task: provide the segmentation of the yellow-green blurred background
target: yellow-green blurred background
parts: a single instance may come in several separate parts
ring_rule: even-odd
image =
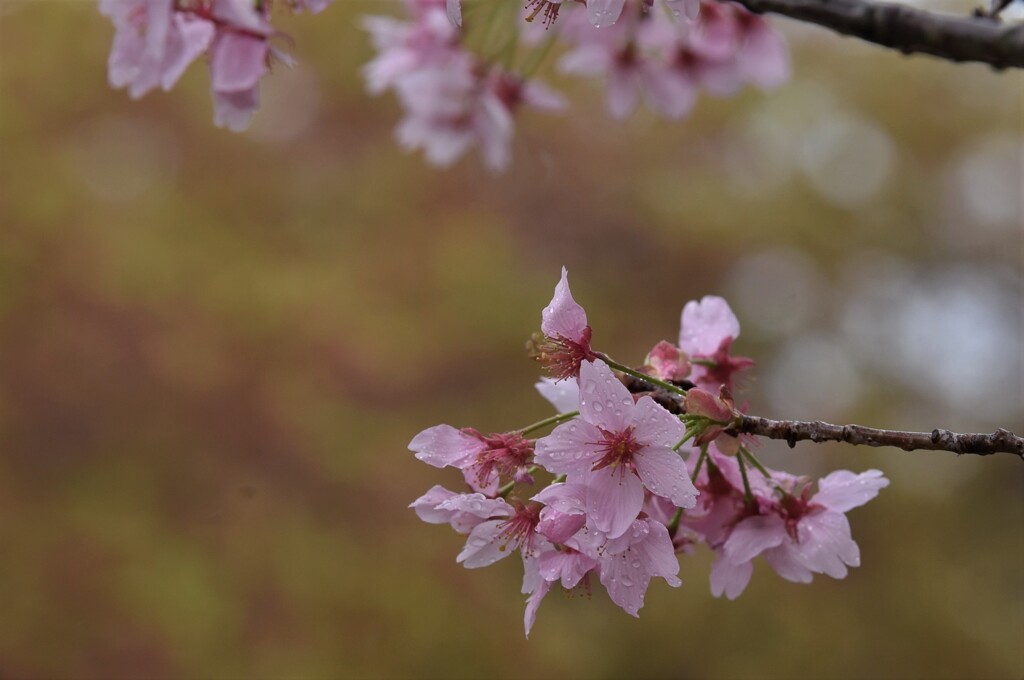
[[[465,571],[453,562],[463,539],[446,527],[421,524],[407,505],[436,482],[456,487],[459,473],[420,465],[405,447],[416,431],[440,422],[495,431],[522,426],[551,413],[531,387],[538,372],[522,351],[564,264],[595,329],[596,346],[634,364],[656,340],[676,338],[682,303],[711,292],[729,297],[744,327],[736,349],[760,362],[746,396],[755,414],[923,429],[1022,430],[1022,82],[1019,75],[902,56],[781,21],[794,46],[794,80],[776,93],[702,100],[693,118],[673,125],[643,113],[622,125],[603,116],[598,88],[553,78],[574,100],[568,116],[520,115],[511,170],[493,177],[474,156],[443,172],[399,151],[390,135],[400,113],[392,98],[369,99],[358,76],[371,51],[354,19],[368,12],[398,14],[397,4],[340,0],[322,15],[282,18],[300,65],[264,80],[264,106],[247,134],[214,129],[205,67],[196,63],[171,94],[154,93],[137,102],[107,87],[105,69],[112,28],[91,2],[1,0],[0,25],[0,676],[15,678],[661,677],[686,678],[1023,678],[1024,670],[1024,465],[1008,456],[988,458],[808,445],[763,447],[766,462],[802,473],[880,467],[894,482],[875,502],[850,514],[864,563],[845,580],[791,585],[760,564],[746,593],[734,603],[709,596],[707,551],[681,559],[682,588],[654,584],[637,621],[596,592],[592,599],[548,596],[529,642],[522,637],[521,566],[511,559],[484,570]]]

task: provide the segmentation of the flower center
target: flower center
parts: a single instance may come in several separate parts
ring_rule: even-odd
[[[534,336],[528,345],[530,356],[543,365],[551,376],[557,380],[561,380],[573,377],[578,377],[582,361],[595,361],[598,357],[592,350],[590,344],[591,330],[588,325],[584,330],[579,341],[575,341],[559,335],[551,336]]]
[[[601,455],[592,467],[594,471],[609,467],[614,470],[620,468],[632,471],[636,470],[633,459],[634,455],[641,447],[634,437],[634,427],[631,426],[619,432],[609,432],[599,427],[604,440],[595,443]]]
[[[539,503],[531,503],[527,505],[518,504],[514,515],[506,521],[499,525],[500,531],[495,539],[503,542],[499,550],[505,551],[511,543],[514,549],[521,547],[525,556],[530,556],[534,555],[534,539],[536,532],[536,527],[540,520],[540,512],[543,506]]]

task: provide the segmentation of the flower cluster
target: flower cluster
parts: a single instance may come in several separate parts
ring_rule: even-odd
[[[788,53],[782,38],[761,18],[735,4],[710,0],[529,0],[519,19],[501,11],[505,0],[473,0],[473,18],[464,22],[461,0],[403,0],[405,19],[377,16],[363,18],[377,56],[362,69],[371,95],[393,90],[406,114],[396,129],[396,139],[405,150],[422,150],[429,164],[447,167],[475,146],[491,171],[508,166],[515,113],[524,106],[552,113],[566,108],[565,98],[532,76],[559,41],[565,46],[556,68],[565,76],[603,77],[607,84],[607,107],[612,115],[621,119],[632,113],[642,98],[660,115],[675,119],[691,111],[701,90],[720,97],[735,94],[745,83],[771,89],[789,77]],[[210,70],[216,124],[238,132],[245,128],[259,104],[259,82],[275,62],[292,65],[291,57],[274,44],[284,37],[270,25],[274,4],[297,11],[319,12],[332,0],[99,0],[99,10],[113,21],[116,31],[109,59],[109,82],[137,98],[158,87],[169,91],[191,63],[206,54]]]
[[[486,165],[493,170],[503,169],[508,163],[513,129],[513,115],[523,105],[555,113],[566,106],[562,97],[539,81],[526,79],[481,58],[465,48],[463,30],[453,22],[445,0],[406,0],[404,6],[409,16],[408,22],[380,16],[366,17],[363,22],[379,55],[363,68],[368,90],[375,95],[390,89],[396,93],[406,116],[395,131],[398,142],[406,150],[422,149],[429,163],[448,167],[473,146],[478,147]],[[456,17],[460,16],[457,5],[452,11]]]
[[[690,552],[696,543],[704,543],[717,554],[710,577],[712,593],[735,599],[750,581],[753,559],[759,555],[784,579],[808,583],[816,572],[842,579],[860,558],[844,513],[872,499],[888,482],[878,471],[833,473],[816,482],[764,467],[750,451],[749,442],[732,430],[739,415],[730,394],[736,377],[754,362],[729,354],[739,332],[739,323],[723,298],[707,297],[684,306],[678,344],[659,341],[638,370],[625,366],[594,349],[586,312],[572,297],[564,268],[551,303],[542,311],[541,336],[534,338],[532,354],[552,375],[537,382],[537,389],[560,413],[523,429],[489,434],[440,424],[418,434],[409,445],[417,458],[437,468],[453,467],[461,469],[466,488],[459,492],[436,486],[410,505],[424,522],[447,524],[468,538],[456,560],[468,568],[485,567],[518,551],[524,566],[523,593],[528,596],[524,624],[528,636],[543,597],[554,587],[590,590],[599,582],[615,604],[636,617],[653,577],[679,587],[677,554]],[[535,439],[528,436],[550,426],[550,434]],[[538,478],[548,482],[537,490]]]
[[[606,106],[613,117],[624,118],[632,114],[642,97],[656,113],[670,119],[679,119],[691,111],[701,91],[717,96],[733,96],[747,83],[768,90],[788,81],[790,71],[788,52],[784,41],[764,19],[734,4],[703,0],[690,3],[678,13],[647,9],[644,0],[630,0],[624,5],[619,3],[620,14],[613,26],[596,30],[573,13],[563,25],[562,34],[570,49],[559,62],[559,69],[567,74],[605,78],[606,84]]]
[[[270,43],[278,34],[270,24],[271,0],[99,0],[100,11],[111,19],[116,31],[108,63],[108,78],[114,88],[127,87],[131,97],[138,98],[157,87],[169,91],[191,63],[204,54],[208,55],[216,124],[237,131],[244,129],[259,104],[259,83],[275,60],[291,65],[290,57]],[[286,5],[295,10],[322,11],[332,0],[287,0]]]

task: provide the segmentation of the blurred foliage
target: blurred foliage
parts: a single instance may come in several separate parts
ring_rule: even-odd
[[[363,93],[358,70],[370,51],[354,17],[396,9],[390,4],[340,0],[321,16],[286,19],[300,64],[265,81],[264,106],[250,132],[237,136],[213,128],[204,67],[195,64],[175,90],[133,101],[105,84],[105,59],[113,30],[90,3],[4,1],[0,10],[0,676],[36,678],[631,677],[769,678],[1024,678],[1024,471],[1018,461],[802,445],[764,447],[769,463],[804,472],[881,467],[895,483],[851,518],[865,564],[842,582],[787,583],[759,565],[749,590],[734,603],[709,596],[707,552],[683,558],[680,590],[655,583],[639,621],[627,617],[598,592],[591,601],[548,596],[530,641],[523,640],[519,565],[510,560],[483,571],[464,571],[453,562],[462,539],[446,528],[421,524],[405,506],[434,483],[457,484],[457,474],[417,464],[405,447],[416,431],[441,421],[493,430],[515,428],[549,414],[530,386],[537,372],[522,351],[564,263],[595,328],[596,345],[625,361],[638,361],[658,339],[675,337],[681,304],[709,292],[730,295],[745,325],[738,349],[761,364],[748,395],[754,413],[865,422],[879,426],[1024,429],[1021,389],[1021,76],[897,55],[782,21],[795,46],[794,83],[776,93],[703,100],[691,120],[671,125],[643,113],[623,125],[604,118],[597,89],[566,82],[576,108],[566,117],[521,116],[511,172],[491,177],[473,157],[449,171],[432,170],[391,142],[398,107]],[[945,292],[917,318],[899,305],[945,286],[966,296],[948,319]],[[871,282],[878,286],[864,316],[847,318],[848,301]],[[801,394],[820,394],[827,412],[791,412]],[[938,386],[901,370],[921,357]]]

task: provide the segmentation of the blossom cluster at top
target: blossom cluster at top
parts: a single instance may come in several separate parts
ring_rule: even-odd
[[[116,30],[108,64],[108,78],[114,88],[126,87],[131,97],[138,98],[158,87],[166,91],[171,89],[191,63],[204,54],[208,55],[216,124],[237,131],[245,129],[259,104],[259,83],[275,60],[291,66],[291,58],[271,42],[278,34],[270,23],[273,0],[99,0],[100,11],[111,19]],[[332,0],[285,0],[286,6],[296,11],[305,10],[315,13],[325,8]]]
[[[508,0],[436,0],[401,0],[405,18],[363,17],[376,55],[363,69],[369,92],[394,91],[405,113],[395,135],[405,150],[422,150],[429,164],[447,167],[475,146],[489,169],[500,170],[509,164],[514,115],[525,106],[552,113],[566,108],[566,99],[533,76],[549,55],[557,55],[556,70],[563,75],[604,78],[608,113],[621,119],[631,114],[642,100],[660,115],[676,120],[691,111],[700,92],[729,97],[747,84],[769,89],[789,79],[789,59],[785,43],[764,19],[733,3],[710,0],[529,0],[522,15],[503,11]],[[259,104],[259,82],[275,63],[292,64],[291,57],[279,47],[289,40],[270,25],[274,7],[319,12],[332,0],[99,0],[100,11],[111,19],[116,30],[108,64],[109,83],[137,98],[158,87],[169,91],[191,63],[206,54],[210,70],[216,124],[238,131],[246,127]]]
[[[754,363],[730,353],[740,325],[725,300],[712,296],[685,304],[678,343],[658,342],[638,370],[618,363],[592,347],[592,333],[584,309],[573,300],[564,268],[551,302],[542,312],[541,334],[533,338],[531,353],[550,374],[535,385],[559,414],[519,430],[488,434],[441,424],[419,432],[408,445],[418,459],[438,468],[459,468],[465,488],[455,491],[437,485],[410,505],[424,522],[449,525],[468,539],[456,559],[467,568],[485,567],[518,551],[524,567],[523,592],[527,597],[524,627],[528,636],[543,598],[553,588],[592,590],[598,582],[617,606],[637,617],[653,577],[680,586],[678,554],[689,553],[701,542],[716,553],[710,576],[712,594],[736,598],[747,587],[758,555],[784,579],[807,584],[818,573],[841,579],[860,559],[845,513],[875,497],[889,482],[877,469],[858,474],[838,470],[816,481],[764,467],[750,450],[751,440],[734,429],[741,414],[731,399],[737,378]],[[530,439],[529,434],[554,426],[548,435]]]

